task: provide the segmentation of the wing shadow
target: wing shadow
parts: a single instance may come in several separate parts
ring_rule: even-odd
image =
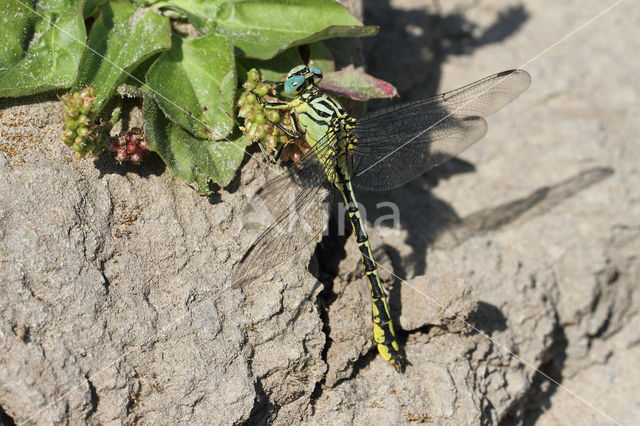
[[[405,241],[412,249],[412,254],[404,261],[408,264],[401,267],[411,275],[416,276],[426,273],[426,251],[429,246],[442,249],[452,249],[471,238],[502,229],[518,220],[523,221],[542,215],[569,198],[612,175],[614,171],[608,167],[593,167],[582,171],[572,177],[554,184],[541,187],[524,197],[502,204],[477,211],[461,218],[449,204],[433,195],[424,180],[433,180],[446,179],[455,174],[455,169],[441,174],[436,170],[426,178],[419,178],[396,190],[387,192],[362,192],[358,195],[367,212],[367,221],[371,224],[376,222],[382,215],[378,205],[383,202],[392,202],[398,206],[400,213],[400,226],[409,232]]]

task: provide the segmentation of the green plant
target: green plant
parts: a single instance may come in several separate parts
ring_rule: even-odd
[[[101,152],[106,146],[108,142],[108,127],[98,123],[93,104],[96,99],[93,88],[89,87],[72,94],[66,94],[61,97],[63,112],[64,129],[61,137],[62,141],[73,149],[77,157],[82,157],[88,154],[95,154]]]
[[[166,1],[44,0],[35,3],[24,0],[3,0],[6,4],[0,11],[1,32],[0,69],[0,97],[14,97],[54,91],[66,91],[87,94],[91,89],[91,111],[83,115],[91,118],[75,151],[78,155],[94,153],[109,146],[104,140],[91,140],[92,129],[102,129],[95,134],[103,135],[108,119],[118,110],[120,97],[133,95],[141,98],[144,118],[144,134],[132,133],[135,140],[146,137],[141,145],[159,154],[173,172],[186,182],[196,182],[200,194],[210,193],[213,183],[224,187],[232,180],[250,141],[237,128],[238,81],[247,81],[247,69],[256,68],[266,80],[280,80],[290,68],[303,62],[298,47],[308,44],[309,60],[322,66],[325,72],[324,86],[334,92],[360,100],[395,95],[395,88],[354,69],[335,70],[333,60],[321,40],[337,37],[360,37],[374,34],[378,28],[363,25],[334,0],[173,0]],[[70,133],[76,130],[67,126],[62,136],[66,143],[79,137]],[[118,158],[139,161],[139,151],[126,157],[122,151]],[[124,148],[112,141],[111,150],[117,153]],[[78,99],[79,94],[70,94],[68,99]]]

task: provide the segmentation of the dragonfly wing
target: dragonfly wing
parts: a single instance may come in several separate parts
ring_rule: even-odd
[[[392,138],[385,138],[385,142],[398,141],[391,144],[388,148],[368,145],[363,146],[357,145],[354,156],[353,184],[358,188],[365,190],[388,190],[396,188],[419,176],[433,167],[445,162],[479,140],[486,134],[487,128],[486,122],[482,117],[472,116],[461,119],[441,116],[439,124],[421,134],[420,130],[410,129],[404,132],[407,128],[397,129]],[[381,135],[362,133],[357,132],[358,141],[375,142],[382,142]]]
[[[317,144],[318,149],[312,149],[296,163],[289,166],[284,174],[270,181],[249,200],[244,217],[244,227],[248,229],[260,224],[268,224],[267,228],[255,241],[242,258],[234,276],[232,287],[239,288],[258,278],[270,269],[292,256],[320,235],[326,225],[333,196],[333,189],[330,185],[325,170],[325,164],[336,159],[330,155],[329,147],[336,141],[327,138]]]
[[[367,190],[386,190],[398,187],[456,155],[483,137],[487,129],[484,117],[494,113],[518,97],[530,84],[530,75],[522,70],[513,70],[496,74],[458,89],[418,101],[395,106],[374,112],[358,119],[354,131],[358,141],[353,153],[353,182],[356,187]]]

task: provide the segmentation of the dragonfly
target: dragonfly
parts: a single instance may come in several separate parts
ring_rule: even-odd
[[[487,131],[485,117],[494,113],[515,99],[529,87],[531,79],[526,71],[519,69],[500,72],[455,90],[417,101],[396,105],[369,113],[357,119],[348,114],[338,100],[321,90],[318,84],[323,76],[321,69],[314,66],[299,65],[291,70],[284,81],[280,82],[291,101],[266,102],[255,96],[266,110],[289,110],[293,118],[291,129],[275,123],[291,138],[304,140],[310,148],[296,163],[287,165],[286,171],[263,186],[250,200],[250,205],[260,205],[272,213],[273,220],[244,254],[235,273],[232,286],[238,289],[262,277],[265,273],[293,256],[312,241],[317,241],[326,226],[328,206],[341,197],[352,225],[371,295],[372,303],[373,339],[381,356],[400,372],[404,372],[408,363],[405,353],[398,343],[385,293],[353,188],[382,191],[395,189],[455,156],[483,137]],[[277,159],[279,152],[270,161]]]

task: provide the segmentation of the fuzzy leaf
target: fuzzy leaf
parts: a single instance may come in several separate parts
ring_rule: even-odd
[[[215,183],[222,187],[228,185],[232,180],[243,159],[245,149],[249,142],[243,135],[226,141],[213,141],[195,138],[178,125],[166,118],[153,98],[146,95],[143,110],[145,122],[145,134],[149,140],[150,149],[159,154],[167,165],[179,178],[187,183],[196,182],[199,194],[205,195],[210,193],[209,183]]]
[[[108,3],[100,9],[100,15],[92,27],[89,37],[89,46],[81,60],[78,79],[74,85],[74,92],[90,85],[95,89],[96,98],[94,105],[98,112],[115,91],[118,85],[125,81],[128,75],[135,67],[149,56],[161,50],[169,49],[171,45],[169,19],[148,10],[138,9],[130,4],[122,3]]]
[[[323,79],[319,85],[322,89],[346,96],[358,101],[365,101],[369,99],[380,98],[390,98],[398,95],[395,87],[389,83],[357,70],[351,66],[340,71],[325,73]]]
[[[70,87],[76,77],[78,65],[83,52],[86,32],[82,15],[83,2],[70,0],[49,1],[44,5],[39,4],[34,11],[21,0],[5,0],[0,9],[0,86],[0,96],[21,96]]]
[[[261,59],[268,59],[289,48],[330,38],[370,36],[376,33],[378,28],[374,26],[364,26],[342,6],[333,0],[210,0],[167,0],[154,4],[154,6],[175,9],[185,13],[193,25],[203,32],[215,31],[226,35],[241,55]]]
[[[172,37],[172,48],[159,56],[147,73],[147,84],[161,108],[170,118],[196,137],[217,140],[226,137],[234,127],[234,103],[237,80],[234,55],[232,47],[224,36],[213,33],[197,39],[183,39],[177,35]]]

